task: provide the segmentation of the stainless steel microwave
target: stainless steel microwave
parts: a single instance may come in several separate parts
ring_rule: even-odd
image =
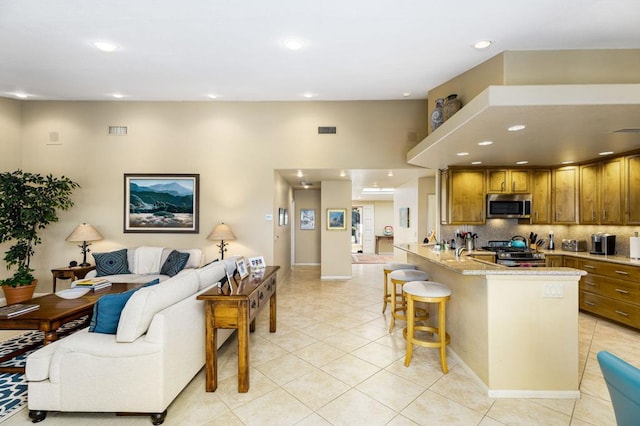
[[[487,194],[487,218],[530,218],[531,210],[531,194]]]

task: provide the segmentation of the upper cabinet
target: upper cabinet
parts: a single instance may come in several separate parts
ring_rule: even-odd
[[[441,201],[445,203],[446,209],[441,210],[441,223],[454,224],[484,224],[486,207],[485,202],[485,173],[483,169],[464,170],[450,169],[441,173],[441,194],[444,190],[446,197],[441,197]],[[446,187],[443,187],[446,181]],[[441,209],[444,207],[441,203]]]
[[[636,225],[640,224],[640,154],[639,154],[626,157],[625,198],[626,202],[625,208],[626,224],[632,225]]]
[[[560,224],[576,224],[578,219],[577,215],[578,197],[578,168],[574,166],[568,166],[552,170],[552,207],[554,212],[553,219],[553,223]]]
[[[531,215],[531,224],[551,224],[551,204],[550,200],[551,188],[551,170],[541,169],[531,171],[531,177],[530,175],[532,200]]]
[[[487,193],[526,193],[530,192],[530,173],[528,170],[510,169],[489,169],[487,173]]]
[[[580,166],[580,224],[596,224],[619,225],[624,224],[624,192],[623,188],[624,182],[624,158],[620,157],[607,161],[589,164]]]

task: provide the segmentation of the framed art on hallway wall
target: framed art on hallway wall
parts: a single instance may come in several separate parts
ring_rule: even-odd
[[[346,230],[346,209],[327,209],[327,230]]]
[[[124,233],[199,233],[199,174],[124,174]]]
[[[300,214],[300,230],[315,230],[315,209],[301,209]]]

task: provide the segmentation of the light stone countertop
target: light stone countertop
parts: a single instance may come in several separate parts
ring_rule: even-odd
[[[473,258],[468,254],[488,254],[483,251],[465,252],[459,257],[455,257],[455,250],[436,251],[432,245],[427,245],[416,243],[410,243],[408,244],[394,244],[395,249],[396,248],[421,257],[427,260],[438,264],[443,267],[459,273],[463,275],[548,275],[559,276],[564,275],[569,276],[586,275],[586,272],[578,269],[562,267],[509,267]],[[564,254],[565,252],[554,251],[554,254]]]
[[[640,266],[640,260],[635,260],[628,257],[616,255],[596,255],[592,254],[588,251],[578,252],[573,251],[555,250],[539,250],[546,255],[556,255],[569,256],[592,260],[597,261],[603,261],[627,265],[634,266]]]

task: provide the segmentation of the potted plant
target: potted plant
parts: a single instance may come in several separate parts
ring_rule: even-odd
[[[0,285],[4,291],[8,304],[20,302],[31,298],[37,282],[32,274],[33,271],[30,267],[30,261],[34,253],[34,247],[42,242],[38,232],[46,227],[50,223],[58,221],[57,210],[67,210],[74,205],[70,197],[73,190],[79,187],[77,183],[64,176],[58,178],[50,174],[46,176],[16,170],[18,171],[0,173],[0,243],[8,243],[12,244],[4,254],[4,261],[8,270],[14,269],[14,275],[0,281]],[[23,290],[29,292],[15,299],[11,293]]]

